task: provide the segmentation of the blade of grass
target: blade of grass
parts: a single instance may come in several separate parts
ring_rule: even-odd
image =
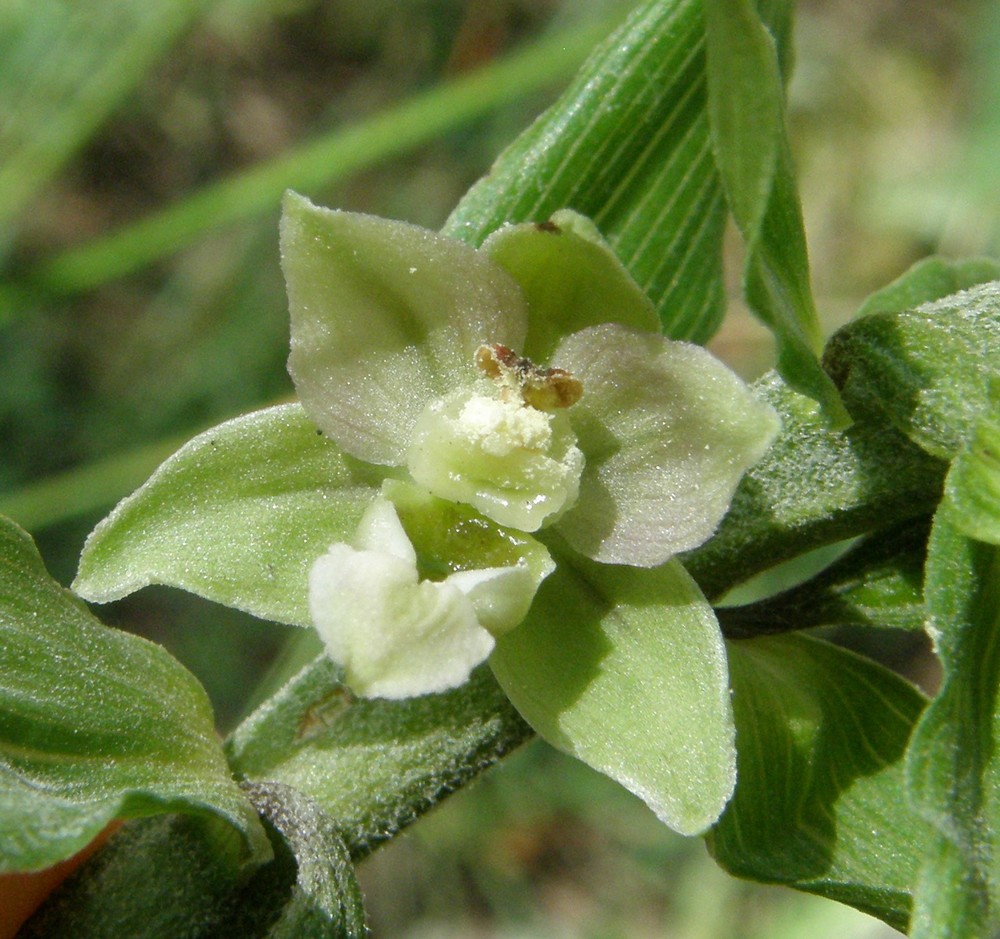
[[[443,84],[352,126],[338,129],[281,157],[208,186],[176,204],[91,243],[65,252],[30,272],[28,277],[42,288],[63,294],[89,289],[135,271],[190,244],[206,233],[267,212],[276,212],[282,191],[290,187],[306,193],[418,146],[525,95],[569,77],[597,40],[608,32],[608,20],[601,20],[547,37],[473,73]]]
[[[158,61],[214,0],[104,0],[76,6],[49,2],[11,5],[0,21],[6,39],[0,43],[0,111],[4,116],[0,145],[0,226],[6,227],[34,196],[67,162]]]

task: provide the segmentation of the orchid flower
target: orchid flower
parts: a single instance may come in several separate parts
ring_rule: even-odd
[[[291,306],[292,343],[289,367],[302,405],[321,430],[354,458],[391,468],[393,476],[351,543],[337,543],[311,568],[309,609],[331,656],[345,668],[346,680],[361,695],[403,697],[444,690],[463,682],[494,647],[494,638],[516,627],[553,564],[538,538],[606,564],[653,568],[707,540],[726,511],[741,476],[767,449],[777,430],[777,417],[735,374],[701,347],[662,337],[655,310],[587,219],[565,210],[543,224],[509,225],[494,233],[479,251],[446,236],[403,223],[317,207],[298,195],[287,195],[282,224],[282,259]],[[393,506],[408,501],[411,528],[435,524],[411,510],[415,502],[459,504],[493,539],[515,537],[532,564],[519,554],[503,566],[478,567],[481,550],[473,541],[445,578],[420,581],[417,554]]]

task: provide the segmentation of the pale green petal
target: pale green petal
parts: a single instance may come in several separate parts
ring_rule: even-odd
[[[314,623],[331,658],[344,668],[346,684],[363,697],[402,698],[446,690],[465,683],[474,667],[488,656],[494,645],[493,637],[478,624],[472,602],[455,586],[447,583],[419,582],[416,567],[391,554],[366,550],[358,551],[345,544],[336,544],[315,563],[310,573],[310,605]]]
[[[576,332],[561,342],[553,362],[572,371],[584,384],[583,398],[569,410],[586,462],[577,503],[556,525],[576,550],[601,562],[652,567],[707,540],[727,511],[735,489],[745,471],[764,455],[780,425],[773,408],[756,398],[738,376],[701,347],[608,324]]]
[[[281,226],[282,265],[290,298],[292,349],[288,365],[302,404],[316,424],[353,455],[376,464],[401,465],[415,420],[427,402],[457,387],[467,386],[476,375],[472,359],[479,344],[499,342],[518,349],[523,342],[526,326],[525,304],[516,283],[487,256],[455,240],[415,226],[368,216],[320,208],[290,192],[285,200]]]
[[[527,614],[540,582],[525,562],[511,567],[459,571],[449,576],[444,582],[460,589],[471,601],[479,623],[494,636],[498,636],[516,627]],[[549,571],[555,568],[550,563]]]
[[[660,324],[653,304],[636,284],[590,220],[570,210],[563,210],[552,215],[551,223],[510,225],[500,229],[486,240],[482,248],[518,282],[527,300],[529,321],[528,334],[523,347],[517,350],[540,364],[548,363],[561,337],[588,326],[612,322],[659,334]]]

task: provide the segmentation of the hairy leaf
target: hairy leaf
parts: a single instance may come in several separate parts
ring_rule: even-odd
[[[724,200],[710,148],[705,103],[704,39],[700,0],[647,0],[592,53],[565,94],[498,157],[489,174],[469,191],[449,219],[443,231],[478,245],[504,222],[545,221],[557,210],[569,207],[592,218],[642,289],[652,298],[669,337],[705,341],[718,327],[724,307],[721,265],[721,244],[725,218]]]
[[[826,625],[849,625],[912,630],[921,630],[926,625],[922,586],[928,527],[926,520],[919,519],[871,535],[813,578],[800,585],[746,606],[721,608],[717,612],[724,634],[729,638],[743,638]]]
[[[778,346],[778,370],[791,386],[821,402],[833,426],[846,426],[849,420],[833,384],[818,363],[822,335],[811,290],[805,236],[785,127],[783,81],[775,42],[751,0],[705,0],[708,63],[708,106],[714,151],[730,208],[747,248],[743,287],[751,310],[774,332]]]
[[[871,314],[846,326],[831,339],[824,359],[841,388],[852,413],[879,415],[932,455],[952,459],[970,438],[981,414],[989,413],[993,400],[992,384],[1000,381],[1000,282],[990,282],[907,311]]]
[[[1000,921],[1000,773],[996,746],[1000,732],[1000,641],[1000,546],[971,540],[952,525],[943,511],[935,521],[929,548],[925,588],[932,636],[944,670],[942,685],[913,735],[907,766],[910,797],[921,815],[935,828],[936,842],[924,861],[917,891],[912,935],[924,939],[946,935],[994,937]]]
[[[903,757],[909,735],[925,703],[919,692],[894,674],[851,653],[806,636],[780,636],[728,643],[737,734],[738,780],[735,795],[709,839],[710,850],[723,867],[740,876],[792,886],[848,903],[904,929],[909,912],[911,884],[931,834],[920,818],[906,807]]]
[[[215,813],[241,830],[250,857],[267,856],[268,845],[252,808],[232,780],[215,736],[211,706],[199,682],[162,648],[137,637],[109,629],[95,620],[77,599],[50,579],[28,535],[4,519],[0,525],[0,842],[0,872],[38,870],[78,852],[114,818],[174,811]]]
[[[479,668],[468,683],[455,691],[397,701],[354,698],[340,682],[335,665],[322,655],[236,729],[227,746],[234,770],[250,780],[277,782],[294,787],[314,800],[331,819],[352,856],[358,859],[529,737],[530,730],[500,691],[486,666]]]

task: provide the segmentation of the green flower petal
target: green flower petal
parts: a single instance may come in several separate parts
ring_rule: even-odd
[[[732,371],[700,347],[608,324],[576,332],[561,343],[553,360],[583,382],[583,398],[569,411],[586,462],[577,503],[556,525],[575,549],[597,561],[652,567],[707,540],[728,509],[734,491],[744,472],[764,454],[780,426],[774,409],[758,399]]]
[[[590,220],[570,210],[554,213],[549,223],[511,225],[500,229],[486,240],[482,248],[518,282],[527,300],[529,313],[528,336],[520,352],[540,364],[549,361],[561,337],[589,326],[612,322],[654,333],[660,333],[659,319],[651,302],[636,284]]]
[[[455,240],[403,223],[316,207],[304,198],[289,192],[285,200],[281,226],[282,263],[290,299],[292,347],[289,368],[302,403],[312,419],[351,455],[376,463],[394,465],[403,463],[413,425],[425,404],[454,388],[469,385],[476,375],[473,358],[480,343],[497,342],[520,348],[527,324],[524,301],[515,282],[485,255]]]

